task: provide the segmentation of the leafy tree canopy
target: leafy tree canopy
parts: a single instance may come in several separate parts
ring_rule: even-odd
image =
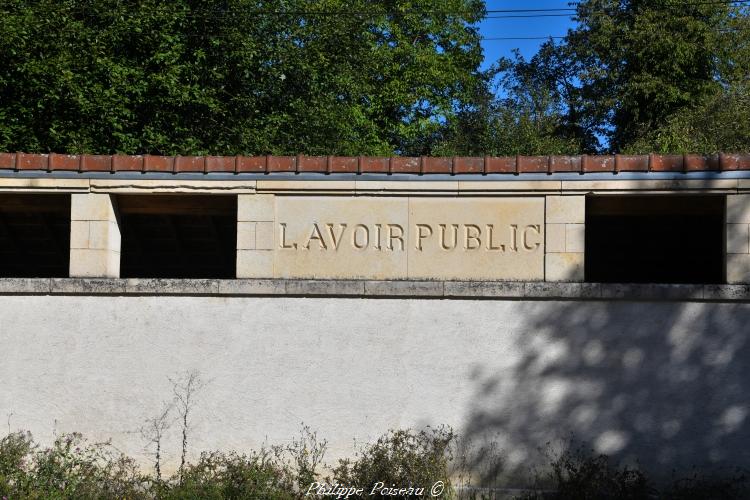
[[[470,95],[481,78],[478,70],[482,55],[476,23],[484,16],[483,0],[175,0],[5,0],[0,3],[0,150],[110,153],[215,154],[262,154],[266,153],[355,154],[425,153],[430,147],[429,139]]]
[[[583,0],[575,3],[577,24],[561,41],[547,40],[533,58],[503,58],[489,71],[479,70],[483,57],[477,25],[486,12],[483,0],[6,0],[0,1],[0,151],[190,154],[486,154],[557,154],[605,151],[749,151],[750,25],[747,4],[720,0]]]
[[[535,153],[617,151],[646,152],[653,149],[661,151],[681,151],[750,150],[747,85],[750,80],[750,26],[747,7],[720,0],[584,0],[575,4],[578,23],[560,42],[549,39],[529,61],[517,54],[514,59],[503,59],[496,69],[500,75],[500,91],[491,106],[480,104],[457,116],[449,130],[447,141],[451,148],[472,149],[464,136],[493,137],[488,151]],[[521,141],[503,137],[503,130],[522,135]]]

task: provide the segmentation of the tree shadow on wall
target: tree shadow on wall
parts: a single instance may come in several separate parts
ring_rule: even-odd
[[[573,301],[518,302],[525,321],[514,346],[518,361],[511,369],[493,370],[476,366],[474,374],[476,389],[463,434],[471,442],[497,441],[505,456],[502,466],[481,472],[484,485],[522,486],[530,465],[544,462],[539,450],[547,443],[581,442],[621,463],[637,463],[656,482],[668,480],[675,474],[686,475],[694,468],[710,474],[734,467],[750,468],[750,342],[750,304],[728,303]],[[473,457],[478,470],[485,458],[480,454]]]

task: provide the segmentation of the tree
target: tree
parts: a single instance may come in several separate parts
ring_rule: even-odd
[[[747,59],[743,62],[736,56],[737,37],[747,37],[745,33],[734,31],[733,25],[746,14],[743,9],[722,1],[642,0],[585,0],[576,4],[578,25],[559,43],[549,40],[531,60],[517,58],[508,69],[509,78],[521,81],[530,80],[548,88],[563,110],[566,129],[578,136],[586,151],[598,149],[592,138],[602,137],[606,143],[605,149],[618,151],[635,142],[641,136],[661,127],[677,112],[704,101],[719,92],[725,79],[738,73],[747,73]]]
[[[504,61],[506,74],[499,89],[493,89],[493,82],[497,73],[505,70],[500,67],[493,68],[484,73],[482,84],[476,87],[475,94],[444,127],[443,134],[434,152],[443,155],[495,155],[499,156],[526,155],[576,154],[582,150],[583,146],[578,136],[568,130],[563,111],[555,93],[542,83],[525,78],[511,67],[510,61]]]
[[[206,154],[262,154],[269,153],[350,154],[429,153],[436,132],[467,99],[478,78],[482,54],[476,24],[485,13],[482,0],[273,0],[178,0],[167,2],[152,0],[6,0],[0,4],[0,150],[23,150],[28,152]]]
[[[626,148],[626,152],[633,153],[653,152],[672,153],[714,153],[722,151],[729,152],[750,152],[750,85],[734,85],[726,89],[722,89],[702,102],[683,109],[670,116],[664,125],[643,135]]]

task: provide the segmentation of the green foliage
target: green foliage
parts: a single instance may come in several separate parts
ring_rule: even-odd
[[[531,491],[518,497],[519,500],[633,500],[649,499],[670,500],[739,500],[747,498],[750,494],[750,479],[747,473],[739,469],[728,472],[715,472],[711,474],[696,471],[691,476],[675,478],[671,483],[657,488],[644,471],[626,466],[614,466],[606,455],[598,454],[582,446],[560,452],[546,452],[549,459],[549,472],[537,474],[536,480],[541,486],[535,491]]]
[[[675,479],[661,497],[665,500],[725,500],[744,499],[750,497],[750,479],[747,472],[738,469],[719,476],[711,477],[696,471],[689,477]]]
[[[750,76],[748,53],[749,32],[738,28],[747,24],[747,7],[736,7],[724,2],[680,2],[676,0],[586,0],[576,4],[578,24],[559,44],[550,40],[528,61],[521,57],[504,61],[504,82],[513,93],[523,95],[535,102],[537,89],[545,89],[559,108],[563,123],[563,136],[577,136],[585,151],[597,150],[597,137],[607,138],[609,150],[620,151],[679,117],[678,113],[721,93],[727,81]],[[730,128],[730,124],[722,123],[721,127]]]
[[[294,488],[294,478],[278,454],[267,451],[245,455],[230,453],[226,454],[217,452],[203,453],[197,463],[187,465],[182,474],[182,480],[178,482],[156,484],[154,488],[157,497],[164,500],[213,499],[239,499],[276,500],[297,498]]]
[[[386,487],[393,485],[397,487],[423,487],[427,496],[432,485],[441,480],[445,485],[445,495],[450,496],[452,492],[448,471],[450,445],[455,439],[455,434],[448,429],[440,428],[420,431],[402,430],[392,431],[381,437],[374,443],[364,447],[357,458],[341,460],[333,472],[333,480],[339,484],[363,487],[365,492],[370,492],[377,483],[384,483]]]
[[[0,442],[0,497],[6,497],[13,494],[23,487],[25,472],[28,465],[26,461],[28,457],[32,454],[34,447],[32,438],[29,433],[17,432],[6,435]]]
[[[732,152],[750,152],[750,121],[747,117],[750,113],[750,87],[736,85],[727,89],[723,89],[696,105],[684,108],[668,118],[665,124],[654,130],[649,131],[624,150],[629,153],[663,152],[686,153],[713,153],[721,151]]]
[[[119,453],[106,443],[87,444],[79,434],[64,435],[56,439],[52,447],[40,450],[35,446],[29,434],[16,433],[6,436],[0,444],[0,493],[9,498],[46,499],[98,498],[105,499],[134,498],[142,492],[142,480],[133,461]]]
[[[286,447],[277,446],[243,454],[232,452],[205,452],[196,463],[187,463],[182,471],[165,480],[139,473],[132,460],[119,453],[108,443],[88,443],[78,434],[60,436],[49,449],[37,446],[29,433],[12,433],[0,440],[0,499],[159,499],[163,500],[216,499],[282,500],[308,498],[306,494],[312,481],[321,481],[318,469],[327,445],[305,426],[299,437]],[[538,488],[522,495],[518,499],[597,500],[659,499],[668,500],[737,500],[750,497],[750,483],[747,472],[736,470],[728,474],[697,471],[690,476],[677,478],[660,490],[655,489],[645,473],[636,469],[613,466],[607,457],[580,447],[559,453],[549,452],[548,472],[537,474]],[[440,498],[496,499],[492,490],[466,488],[457,492],[450,480],[456,475],[449,472],[454,452],[458,452],[456,435],[450,430],[440,428],[420,431],[404,430],[391,431],[363,449],[351,460],[341,460],[326,483],[363,488],[363,498],[370,498],[369,493],[377,483],[398,487],[425,487],[424,497],[431,497],[431,485],[441,482],[446,486]],[[498,451],[493,447],[477,449],[494,470]],[[457,481],[467,487],[466,477]]]
[[[547,498],[558,500],[637,500],[652,497],[655,492],[646,476],[639,470],[626,467],[621,468],[612,466],[608,457],[601,454],[595,454],[583,448],[572,450],[567,450],[554,456],[550,455],[550,472],[548,478],[543,478],[545,482],[550,483],[553,494],[530,494],[524,498],[528,500]]]
[[[476,24],[485,12],[481,0],[352,0],[180,0],[165,2],[153,0],[6,0],[0,6],[0,150],[109,153],[220,154],[310,153],[351,154],[421,153],[431,148],[430,138],[467,98],[475,85],[482,56]]]
[[[507,80],[503,92],[507,97],[497,97],[491,90],[491,81],[497,70],[492,68],[484,77],[483,85],[477,88],[472,105],[463,107],[445,127],[441,139],[432,152],[439,155],[494,155],[498,156],[576,154],[585,147],[579,137],[569,131],[560,105],[548,88],[530,80],[511,83]],[[505,68],[510,69],[506,61]]]

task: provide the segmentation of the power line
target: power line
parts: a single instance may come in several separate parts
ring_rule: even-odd
[[[461,15],[467,13],[460,11],[451,11],[408,9],[400,12],[396,11],[385,11],[381,12],[367,11],[355,11],[341,10],[337,11],[323,10],[253,10],[229,8],[209,10],[202,12],[190,11],[173,14],[185,17],[203,17],[212,15],[221,16],[250,15],[257,16],[359,16],[377,17],[386,15],[405,14]],[[575,7],[561,8],[513,9],[491,9],[485,10],[485,18],[494,19],[517,18],[554,17],[572,17],[579,10]],[[737,5],[746,6],[750,0],[709,0],[705,1],[692,1],[676,3],[669,5],[663,5],[655,8],[672,9],[686,7],[709,5]],[[574,3],[570,5],[580,6],[580,3]],[[85,14],[91,16],[90,12]]]
[[[561,39],[566,37],[564,36],[533,36],[531,37],[491,37],[481,38],[482,41],[490,41],[511,40],[540,40],[557,39]]]

